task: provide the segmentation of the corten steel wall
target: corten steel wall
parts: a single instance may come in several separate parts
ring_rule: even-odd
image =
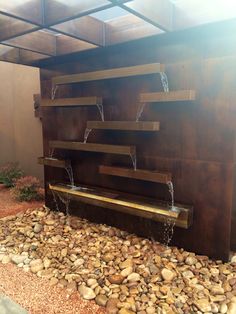
[[[236,111],[235,107],[236,91],[235,87],[236,77],[236,45],[230,36],[208,37],[204,31],[189,31],[181,34],[156,37],[80,55],[62,64],[47,65],[47,69],[67,73],[72,73],[157,62],[165,63],[170,86],[170,90],[189,89],[196,89],[198,101],[186,103],[177,102],[147,105],[142,116],[142,120],[160,121],[161,128],[160,132],[154,133],[107,131],[94,131],[90,134],[88,142],[133,145],[137,146],[137,162],[138,168],[162,170],[172,172],[176,202],[194,205],[194,223],[187,231],[176,227],[172,243],[190,250],[217,258],[228,259],[230,247],[233,189],[233,174],[235,159],[235,123]],[[68,87],[59,87],[58,97],[87,96],[102,96],[104,100],[105,120],[134,120],[138,105],[138,96],[141,91],[161,91],[160,77],[156,75],[139,77],[124,78],[75,84]],[[80,183],[105,187],[164,200],[169,198],[167,186],[98,174],[98,166],[102,164],[114,164],[132,167],[128,157],[58,150],[55,155],[72,159],[76,183]],[[44,111],[43,125],[44,147],[45,155],[48,155],[48,140],[67,140],[82,141],[87,120],[100,120],[99,114],[95,108],[51,108]],[[163,229],[162,225],[151,221],[107,210],[84,205],[73,204],[76,214],[93,220],[115,225],[139,234],[161,239]],[[46,183],[55,180],[64,181],[68,179],[62,170],[46,167],[45,172]],[[50,80],[44,80],[42,84],[43,97],[49,96],[50,88]],[[54,206],[50,202],[50,194],[47,192],[47,204]],[[232,246],[235,246],[235,234],[232,233]]]
[[[0,87],[0,164],[3,164],[7,162],[18,162],[27,175],[33,175],[43,180],[43,170],[37,163],[37,156],[41,155],[43,150],[42,137],[42,125],[38,118],[34,118],[33,97],[33,93],[39,93],[40,87],[39,69],[31,67],[3,62],[0,62],[0,76],[1,80]]]

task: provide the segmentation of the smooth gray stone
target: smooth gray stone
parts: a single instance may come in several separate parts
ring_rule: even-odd
[[[28,312],[19,305],[13,301],[8,297],[4,295],[0,295],[0,314],[28,314]]]

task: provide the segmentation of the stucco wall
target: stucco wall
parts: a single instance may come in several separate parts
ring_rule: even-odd
[[[4,62],[0,62],[0,146],[0,164],[10,161],[18,161],[21,166],[27,175],[33,175],[43,180],[43,170],[41,166],[37,165],[37,157],[42,155],[42,131],[40,119],[34,117],[33,98],[33,94],[40,93],[40,86],[39,69],[37,68],[14,64]]]

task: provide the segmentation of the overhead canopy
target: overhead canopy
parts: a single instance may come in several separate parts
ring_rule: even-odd
[[[35,61],[43,59],[111,45],[167,32],[171,32],[207,23],[234,18],[236,17],[236,1],[232,0],[111,0],[13,0],[9,1],[0,0],[0,60],[26,64],[30,64]]]

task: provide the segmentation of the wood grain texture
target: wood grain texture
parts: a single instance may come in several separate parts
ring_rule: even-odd
[[[160,129],[160,124],[159,122],[141,121],[137,122],[133,121],[87,121],[87,128],[90,129],[112,130],[139,131],[159,131]]]
[[[108,175],[124,177],[129,178],[146,181],[149,181],[158,183],[162,183],[166,184],[171,181],[171,174],[169,173],[163,173],[141,169],[133,170],[135,169],[117,167],[107,166],[103,165],[99,166],[99,173]]]
[[[39,101],[41,106],[44,107],[62,107],[81,106],[95,106],[98,104],[102,104],[102,98],[100,97],[78,97],[76,98],[66,98],[50,99],[48,98],[42,99]]]
[[[135,148],[134,146],[114,145],[103,144],[91,143],[75,142],[67,141],[50,141],[49,144],[50,147],[53,148],[63,149],[74,150],[92,152],[113,154],[130,155],[135,154]]]
[[[144,93],[140,94],[140,102],[144,102],[142,103],[149,102],[162,102],[181,101],[192,101],[196,99],[196,92],[193,90],[178,90],[180,91],[161,92],[148,93]]]
[[[57,85],[75,83],[91,81],[110,79],[117,78],[134,76],[141,75],[153,74],[161,72],[165,71],[164,70],[164,65],[163,65],[159,63],[155,63],[151,64],[145,64],[134,66],[128,67],[116,68],[104,70],[99,71],[87,72],[69,75],[54,77],[52,80],[53,84]]]

